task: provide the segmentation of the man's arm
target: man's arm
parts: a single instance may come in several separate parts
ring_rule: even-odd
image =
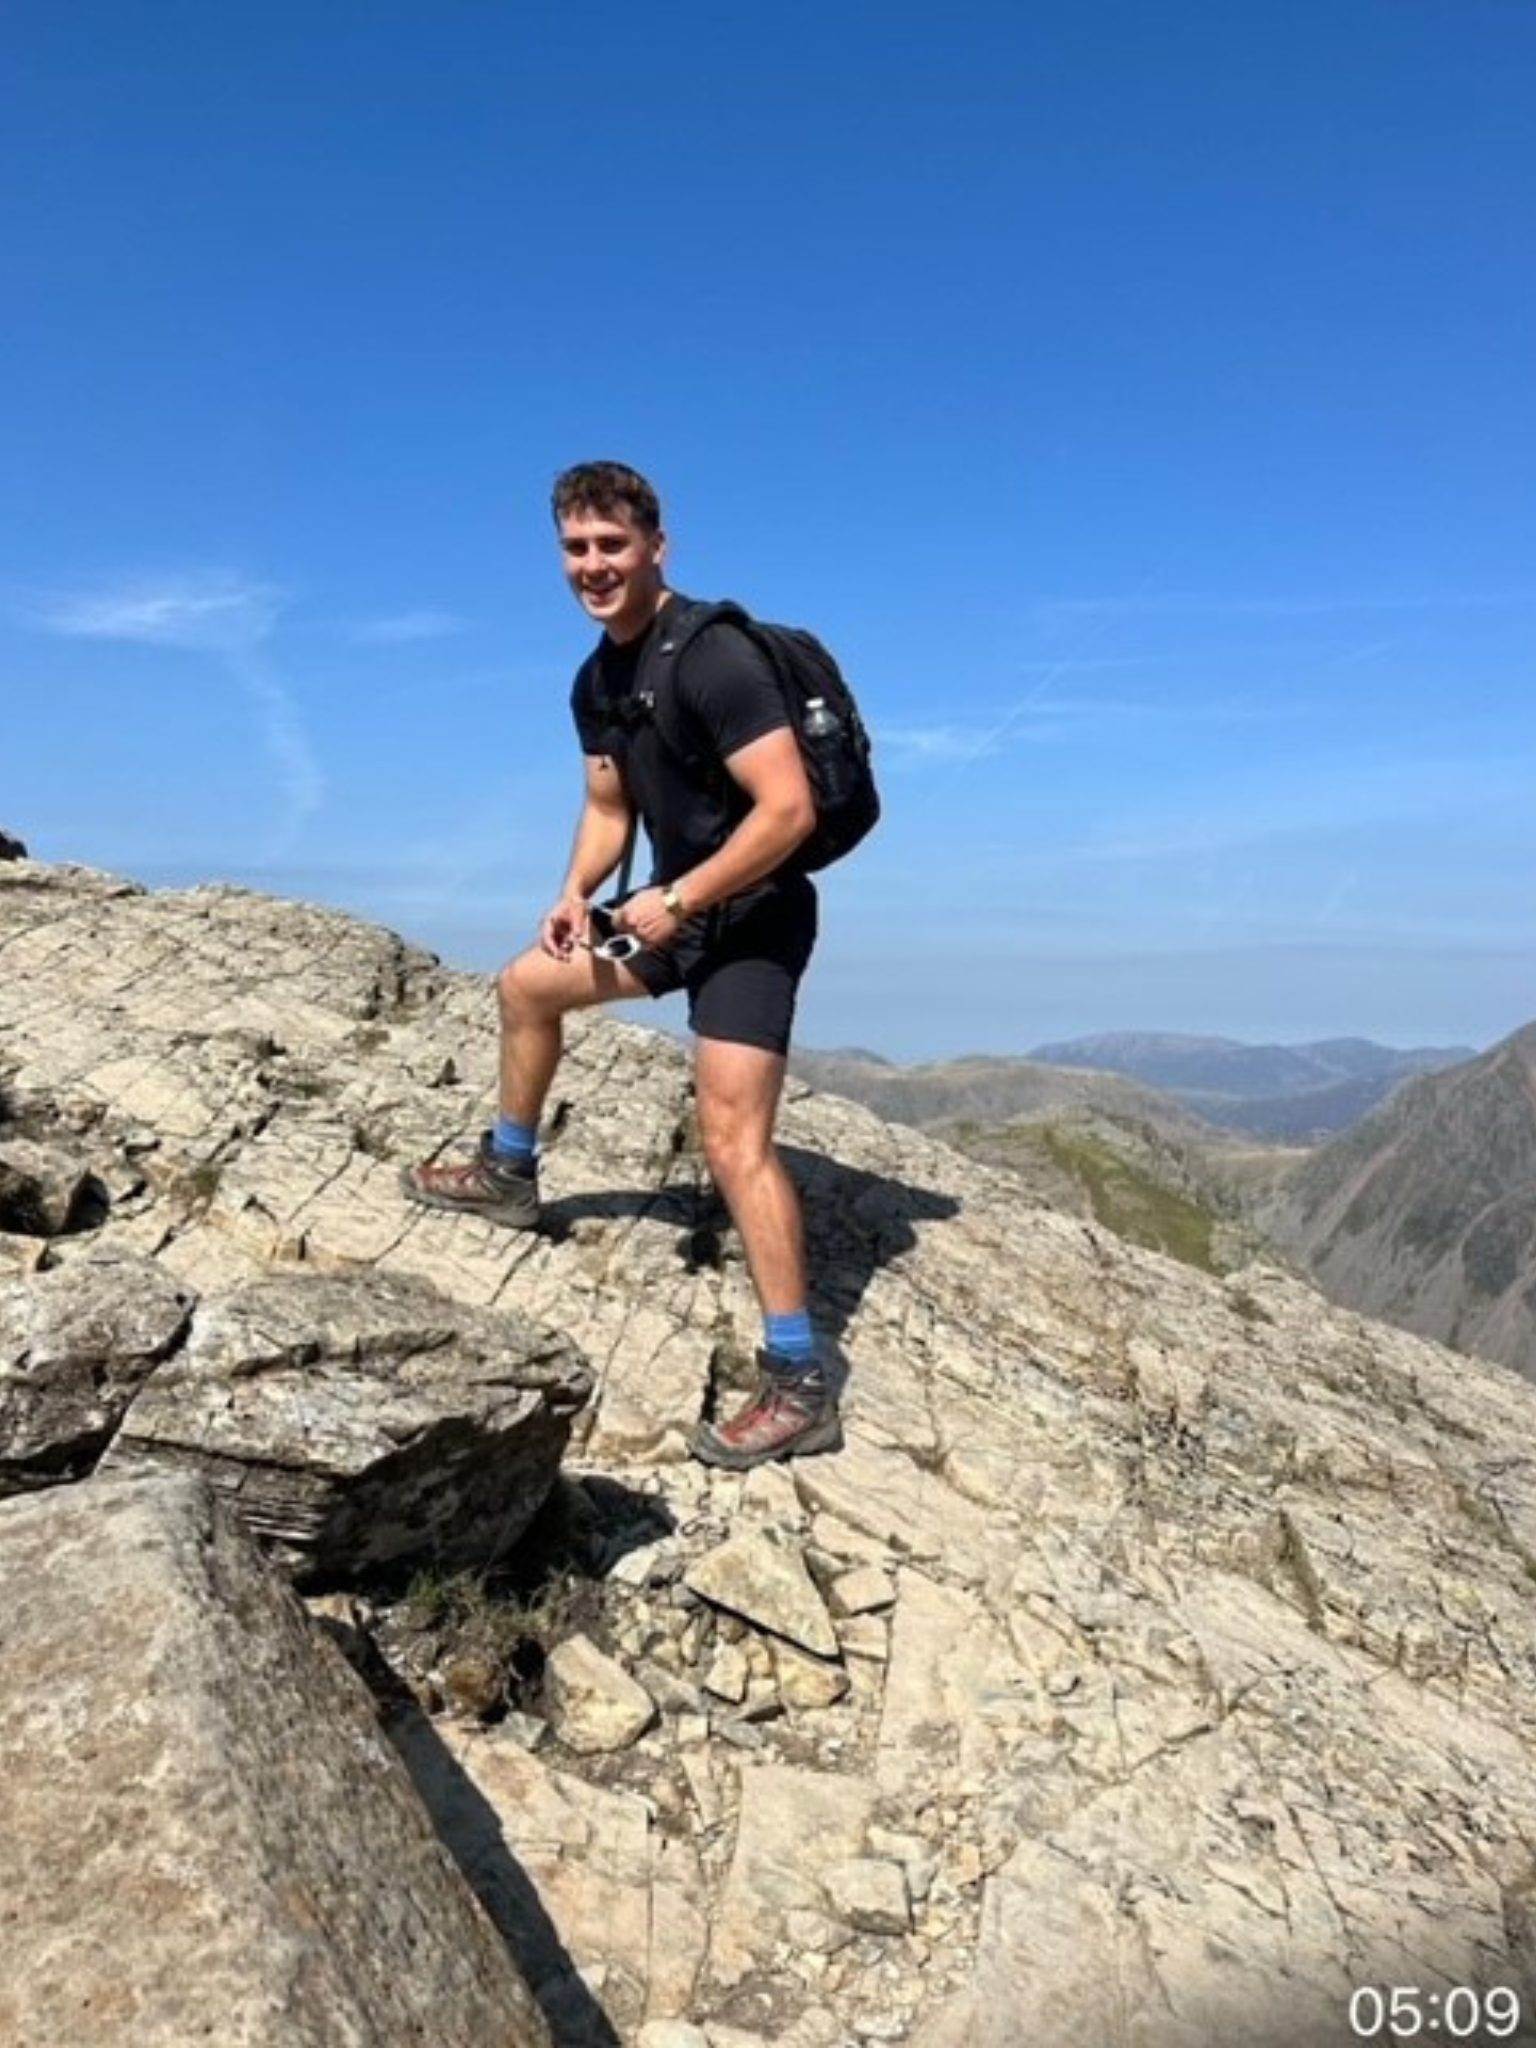
[[[718,851],[664,890],[652,887],[639,892],[626,904],[621,923],[649,945],[666,944],[682,920],[733,896],[778,868],[815,829],[814,803],[795,735],[787,725],[766,733],[726,758],[725,769],[751,800],[751,807]],[[664,893],[681,903],[680,913],[662,902]]]
[[[577,943],[586,936],[588,901],[621,860],[631,827],[632,811],[617,765],[609,755],[585,755],[585,795],[560,896],[541,924],[540,946],[556,958],[570,958]]]

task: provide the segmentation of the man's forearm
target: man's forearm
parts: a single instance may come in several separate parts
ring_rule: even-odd
[[[743,818],[720,849],[685,875],[673,879],[690,915],[709,908],[762,880],[783,864],[814,828],[814,815],[808,816],[800,809],[774,808],[759,803]]]
[[[578,823],[561,895],[589,898],[617,866],[623,854],[630,827],[629,817],[622,812],[588,803]]]

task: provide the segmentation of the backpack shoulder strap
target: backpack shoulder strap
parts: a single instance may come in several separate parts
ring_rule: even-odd
[[[745,608],[731,600],[705,601],[682,600],[674,606],[659,637],[646,649],[637,683],[637,694],[647,705],[657,731],[673,753],[692,765],[700,761],[699,749],[688,744],[685,726],[686,714],[675,701],[675,680],[682,657],[699,634],[716,623],[732,623],[750,634],[754,623]]]
[[[734,624],[749,632],[753,624],[751,616],[739,603],[728,600],[706,602],[686,600],[675,607],[660,638],[646,654],[647,665],[676,664],[688,647],[700,633],[712,625],[723,622]]]

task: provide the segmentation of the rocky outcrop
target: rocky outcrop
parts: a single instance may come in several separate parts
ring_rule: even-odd
[[[22,841],[0,828],[0,860],[17,860],[27,858],[27,849]]]
[[[102,1221],[102,1191],[86,1162],[71,1148],[42,1144],[23,1135],[0,1140],[0,1229],[9,1235],[45,1239],[61,1236]]]
[[[200,1483],[161,1474],[84,1485],[0,1505],[0,1581],[6,1589],[0,1644],[0,1835],[6,1846],[0,2037],[14,2048],[179,2048],[204,2039],[263,2048],[331,2048],[348,2041],[462,2048],[548,2048],[549,2033],[514,1964],[434,1833],[364,1689]]]
[[[0,1285],[0,1495],[143,1462],[192,1468],[210,1478],[272,1555],[304,1579],[349,1579],[416,1561],[448,1570],[486,1564],[515,1545],[547,1495],[593,1377],[570,1343],[513,1315],[462,1307],[422,1280],[372,1273],[325,1275],[279,1270],[195,1304],[191,1288],[141,1253],[112,1251],[110,1243],[75,1261]]]
[[[425,1559],[446,1571],[485,1564],[514,1546],[549,1491],[570,1434],[571,1420],[591,1392],[591,1374],[569,1343],[510,1314],[465,1309],[420,1280],[396,1276],[274,1273],[198,1306],[185,1344],[158,1366],[126,1413],[103,1466],[111,1471],[146,1461],[190,1466],[210,1476],[273,1554],[308,1578],[350,1578]]]
[[[1474,1061],[1411,1083],[1361,1125],[1308,1157],[1286,1181],[1262,1220],[1278,1246],[1298,1259],[1334,1300],[1536,1377],[1536,1026],[1528,1026]]]
[[[806,1199],[816,1309],[850,1366],[845,1453],[738,1478],[687,1461],[685,1430],[746,1377],[757,1325],[746,1274],[699,1188],[685,1055],[666,1038],[608,1018],[575,1022],[548,1127],[549,1230],[532,1238],[402,1205],[399,1164],[474,1139],[495,1085],[490,991],[380,932],[319,911],[215,889],[152,897],[110,878],[19,864],[0,879],[0,1096],[90,1149],[110,1207],[92,1228],[45,1242],[49,1269],[132,1252],[204,1303],[286,1275],[388,1275],[562,1334],[598,1376],[554,1500],[573,1545],[564,1654],[536,1603],[471,1659],[422,1630],[407,1658],[378,1599],[359,1594],[334,1621],[362,1663],[378,1642],[407,1681],[389,1723],[421,1793],[564,2043],[643,2048],[832,2048],[881,2039],[927,2048],[1072,2048],[1089,2039],[1155,2048],[1304,2048],[1349,2040],[1348,1997],[1361,1984],[1513,1984],[1536,2000],[1536,1454],[1536,1392],[1514,1376],[1330,1307],[1299,1281],[1257,1265],[1216,1281],[1025,1200],[1016,1181],[850,1105],[793,1088],[782,1119],[787,1161]]]

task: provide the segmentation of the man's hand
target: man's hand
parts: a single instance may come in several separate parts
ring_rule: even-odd
[[[660,950],[672,944],[683,927],[683,922],[664,904],[662,887],[647,887],[636,892],[625,900],[616,913],[615,922],[618,927],[637,936],[647,950]]]
[[[584,942],[587,936],[588,908],[586,900],[579,896],[564,896],[546,915],[541,924],[538,942],[542,951],[557,960],[569,961],[573,958],[578,945]]]

